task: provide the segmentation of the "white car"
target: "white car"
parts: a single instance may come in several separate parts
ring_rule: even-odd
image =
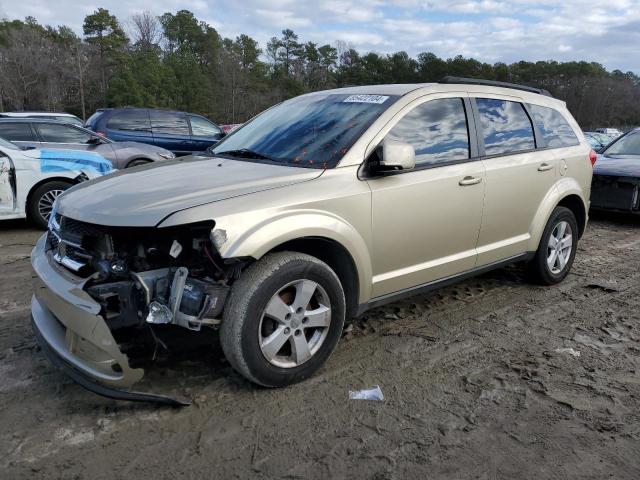
[[[10,142],[0,138],[0,220],[22,218],[28,218],[41,228],[45,229],[56,198],[64,191],[75,184],[112,172],[113,168],[110,161],[99,155],[91,152],[45,149],[22,149]]]

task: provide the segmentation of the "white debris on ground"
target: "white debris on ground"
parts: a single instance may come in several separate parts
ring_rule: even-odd
[[[555,350],[555,352],[560,353],[565,353],[573,356],[577,358],[578,357],[580,357],[580,351],[578,351],[572,348],[559,348]]]
[[[363,400],[382,401],[384,400],[384,396],[379,386],[375,384],[375,386],[369,389],[360,390],[356,391],[349,391],[349,399],[354,400]]]

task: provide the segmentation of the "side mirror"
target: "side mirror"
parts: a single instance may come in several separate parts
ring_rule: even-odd
[[[415,149],[411,144],[393,140],[385,139],[379,148],[379,161],[376,170],[381,171],[410,170],[414,168],[416,163]]]
[[[100,136],[94,135],[87,141],[87,144],[99,145],[105,142],[103,140]]]

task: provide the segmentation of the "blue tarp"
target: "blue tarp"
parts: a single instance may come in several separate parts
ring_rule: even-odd
[[[99,175],[103,175],[113,171],[112,163],[100,155],[92,152],[67,150],[40,149],[40,164],[42,173],[49,173],[65,171],[89,171]]]

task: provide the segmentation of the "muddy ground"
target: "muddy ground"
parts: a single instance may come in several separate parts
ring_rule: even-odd
[[[83,390],[50,365],[36,345],[29,323],[30,275],[28,253],[39,234],[20,221],[0,224],[0,477],[5,479],[258,478],[479,478],[593,478],[640,479],[640,219],[601,216],[593,219],[580,245],[573,272],[560,286],[546,288],[527,285],[519,268],[508,268],[379,309],[355,321],[325,368],[311,380],[283,390],[258,389],[242,379],[224,362],[219,348],[205,345],[175,351],[149,374],[155,390],[194,397],[194,405],[181,409],[113,402]],[[380,384],[385,397],[383,402],[348,401],[348,391]],[[204,339],[215,345],[214,335]]]

